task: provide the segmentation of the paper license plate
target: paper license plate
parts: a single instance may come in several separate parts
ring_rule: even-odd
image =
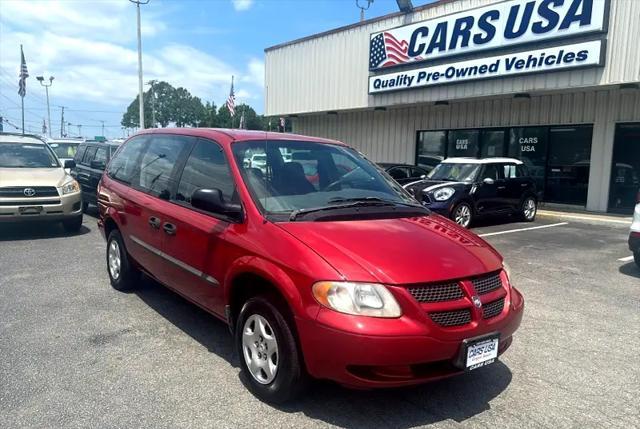
[[[498,355],[499,337],[493,337],[495,338],[482,339],[468,344],[466,351],[466,361],[465,366],[467,370],[472,370],[494,363]]]
[[[36,215],[42,213],[44,207],[40,206],[28,206],[26,207],[19,207],[18,209],[20,214],[25,215]]]

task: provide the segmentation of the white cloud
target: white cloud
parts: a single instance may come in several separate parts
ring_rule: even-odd
[[[233,5],[235,10],[238,11],[243,11],[247,10],[252,7],[253,3],[253,0],[232,0]]]
[[[0,64],[0,93],[13,94],[17,88],[11,88],[17,80],[20,57],[19,45],[23,44],[30,74],[27,97],[39,97],[34,77],[42,74],[56,76],[50,94],[58,99],[64,98],[70,107],[81,101],[111,106],[122,110],[137,95],[137,53],[135,41],[135,9],[126,1],[78,2],[65,1],[25,2],[0,0],[3,9],[0,18]],[[214,101],[220,106],[228,95],[232,74],[236,77],[236,93],[244,99],[259,100],[263,92],[264,62],[256,58],[250,58],[245,65],[234,66],[215,56],[187,45],[172,43],[164,45],[145,44],[143,39],[143,68],[145,81],[152,79],[164,80],[177,87],[182,86],[205,101]],[[153,17],[151,11],[145,10],[142,28],[147,37],[174,30],[162,20]],[[243,8],[251,7],[251,1],[240,2]]]

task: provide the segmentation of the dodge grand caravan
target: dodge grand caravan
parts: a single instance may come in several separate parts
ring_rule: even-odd
[[[355,388],[395,387],[415,384],[454,375],[490,364],[509,347],[523,315],[524,299],[511,283],[508,269],[499,253],[480,238],[419,204],[385,173],[353,149],[339,142],[293,135],[235,130],[194,129],[147,130],[126,141],[112,159],[98,187],[99,226],[107,242],[106,262],[111,284],[117,290],[135,289],[141,271],[225,321],[231,329],[240,356],[241,372],[252,392],[264,400],[278,404],[298,394],[308,377],[328,379]],[[257,154],[266,157],[265,165],[257,168],[250,162]],[[315,168],[305,170],[296,159],[303,159]]]

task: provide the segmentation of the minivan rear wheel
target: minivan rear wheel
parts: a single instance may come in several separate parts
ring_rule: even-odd
[[[107,270],[112,287],[119,291],[126,291],[134,289],[138,285],[140,278],[140,271],[131,262],[125,247],[119,230],[115,229],[109,234],[107,242],[107,250],[106,254],[107,266]]]
[[[306,375],[300,355],[296,339],[285,317],[275,304],[267,296],[257,296],[246,301],[241,310],[236,322],[235,335],[236,350],[238,350],[241,369],[241,376],[252,393],[261,400],[271,403],[284,403],[297,395],[305,387]]]

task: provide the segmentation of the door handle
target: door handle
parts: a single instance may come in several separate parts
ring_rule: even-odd
[[[175,235],[176,233],[177,227],[173,224],[166,222],[163,225],[163,229],[166,234],[171,235]]]
[[[159,229],[161,222],[162,221],[158,218],[154,216],[151,216],[148,220],[149,225],[153,228],[155,229]]]
[[[526,187],[529,185],[527,183],[523,183],[522,185],[521,183],[521,187]]]
[[[497,189],[500,190],[506,189],[506,186],[498,186]]]

